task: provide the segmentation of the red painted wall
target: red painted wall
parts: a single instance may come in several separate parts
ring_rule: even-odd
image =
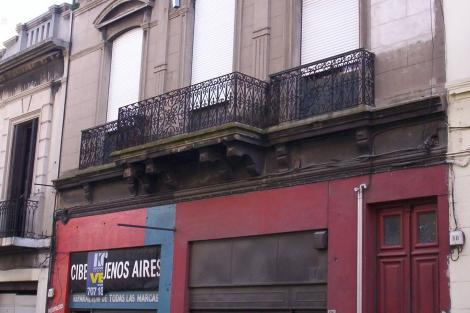
[[[141,229],[122,227],[117,226],[118,223],[129,223],[129,221],[138,225],[145,225],[146,219],[146,209],[138,209],[136,210],[72,219],[65,225],[59,221],[56,224],[56,252],[52,275],[52,286],[55,290],[55,296],[48,305],[49,308],[59,305],[64,305],[64,311],[59,312],[69,312],[68,308],[69,288],[69,256],[71,252],[80,251],[88,251],[106,249],[122,248],[136,246],[142,246],[144,243],[144,236],[145,230]]]
[[[366,183],[370,186],[365,195],[366,211],[369,212],[371,204],[385,202],[430,197],[436,197],[439,210],[440,232],[446,234],[447,221],[444,217],[447,212],[447,166],[436,166],[427,168],[410,169],[305,185],[181,203],[177,204],[172,297],[171,312],[176,313],[188,312],[188,294],[189,242],[193,241],[306,230],[328,228],[329,234],[328,267],[328,308],[336,309],[338,313],[355,312],[356,302],[356,239],[357,201],[353,188],[361,183]],[[442,309],[448,309],[448,290],[445,275],[446,266],[445,259],[448,250],[446,241],[441,237],[440,243],[442,252],[441,263],[441,301]],[[365,267],[365,282],[372,282],[374,273]],[[375,222],[366,214],[365,226]],[[366,262],[376,262],[369,257],[366,253],[365,258]],[[372,292],[372,287],[368,285],[366,291]]]
[[[447,239],[448,217],[447,192],[447,166],[437,166],[425,168],[411,169],[285,188],[276,189],[180,203],[176,206],[176,227],[174,247],[173,278],[171,313],[188,313],[188,295],[189,241],[205,240],[328,228],[329,236],[328,265],[328,308],[336,309],[338,313],[348,313],[356,311],[356,195],[352,189],[362,183],[367,183],[369,187],[365,194],[365,248],[375,232],[373,206],[385,202],[426,198],[431,198],[437,200],[440,236],[441,310],[448,310],[449,300],[446,273],[447,268],[446,257],[448,249]],[[145,224],[146,214],[145,208],[129,211],[72,219],[65,226],[60,222],[56,223],[57,249],[51,281],[56,293],[48,308],[63,303],[67,313],[69,256],[69,252],[142,246],[144,242],[144,230],[115,226],[119,223]],[[364,253],[365,307],[369,313],[374,312],[375,255],[370,253]]]

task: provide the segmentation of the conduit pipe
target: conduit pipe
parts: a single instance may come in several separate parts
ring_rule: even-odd
[[[357,201],[357,255],[356,278],[357,276],[356,291],[357,298],[356,301],[356,313],[362,313],[362,302],[363,280],[362,266],[363,262],[363,214],[363,193],[367,188],[367,184],[363,183],[353,189],[356,193]]]

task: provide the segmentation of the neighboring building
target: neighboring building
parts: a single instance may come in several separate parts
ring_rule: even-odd
[[[34,312],[41,313],[45,312],[52,227],[52,221],[56,196],[52,181],[58,177],[59,158],[66,84],[66,72],[70,14],[69,4],[50,6],[49,11],[26,23],[17,25],[17,35],[4,42],[5,48],[0,51],[0,312]]]
[[[468,242],[470,235],[470,196],[468,191],[470,186],[470,61],[468,55],[470,51],[470,2],[463,0],[451,1],[445,0],[444,6],[446,45],[448,105],[448,161],[450,169],[449,176],[449,191],[453,195],[449,197],[450,217],[450,231],[460,231],[466,236]],[[470,312],[470,252],[468,244],[451,246],[451,258],[449,262],[451,313],[462,313]]]
[[[73,14],[72,47],[59,180],[54,183],[59,192],[58,209],[55,215],[55,239],[49,312],[109,310],[148,310],[177,313],[190,312],[274,311],[287,312],[440,312],[449,310],[448,267],[448,188],[446,116],[442,100],[445,96],[444,29],[440,1],[290,0],[189,0],[173,1],[129,0],[82,0]]]

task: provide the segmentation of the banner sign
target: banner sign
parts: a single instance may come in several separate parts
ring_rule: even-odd
[[[114,291],[158,291],[161,265],[160,264],[160,246],[150,246],[128,249],[120,249],[101,251],[71,253],[71,260],[70,274],[71,284],[71,293],[83,293],[89,297],[103,297],[107,292]]]

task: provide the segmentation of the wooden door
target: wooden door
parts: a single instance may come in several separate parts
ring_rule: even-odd
[[[424,205],[406,205],[383,209],[379,210],[377,216],[377,266],[378,272],[377,279],[378,313],[438,313],[439,303],[438,288],[439,284],[438,265],[438,239],[436,206],[431,204]]]

